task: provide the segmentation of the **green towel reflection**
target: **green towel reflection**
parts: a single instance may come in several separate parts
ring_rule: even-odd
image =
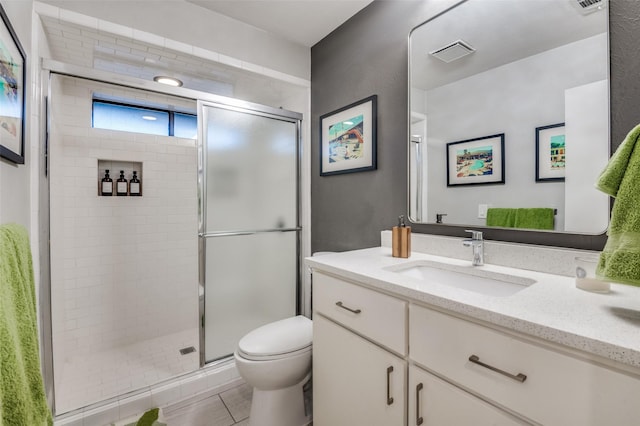
[[[526,229],[530,229],[553,230],[555,213],[553,208],[488,208],[487,213],[486,226],[504,227]]]

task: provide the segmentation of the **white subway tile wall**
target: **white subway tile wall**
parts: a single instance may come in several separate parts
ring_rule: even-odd
[[[50,152],[52,299],[54,367],[57,413],[77,408],[198,368],[198,355],[180,356],[178,350],[186,346],[198,347],[198,279],[197,148],[194,140],[91,128],[91,103],[94,92],[195,110],[195,102],[68,77],[54,76],[52,84],[52,122]],[[142,163],[143,197],[98,197],[98,182],[105,173],[97,168],[99,160],[118,162]],[[101,365],[98,372],[86,375],[83,384],[73,380],[86,366],[96,362]],[[133,346],[141,353],[130,355]],[[117,171],[112,169],[111,175],[115,182]],[[91,391],[91,385],[102,390]],[[139,354],[149,351],[146,358]],[[125,357],[119,348],[129,354]]]

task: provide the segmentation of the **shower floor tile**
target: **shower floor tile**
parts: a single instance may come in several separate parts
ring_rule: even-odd
[[[199,337],[197,328],[180,332],[89,355],[72,358],[64,363],[61,375],[59,366],[55,364],[56,388],[56,411],[58,415],[136,390],[146,387],[163,380],[198,369],[199,363],[198,341]],[[182,356],[179,350],[193,345],[197,351]]]

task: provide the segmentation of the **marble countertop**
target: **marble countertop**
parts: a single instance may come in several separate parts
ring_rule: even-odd
[[[314,269],[331,273],[410,300],[423,303],[582,351],[640,369],[640,288],[612,283],[610,293],[594,293],[577,289],[573,278],[564,276],[488,264],[475,268],[467,261],[414,252],[409,259],[393,258],[389,247],[377,247],[306,258],[306,264]],[[514,294],[507,296],[491,296],[435,283],[428,284],[421,280],[405,276],[391,270],[423,260],[439,262],[482,270],[492,273],[508,274],[533,279],[536,283]]]

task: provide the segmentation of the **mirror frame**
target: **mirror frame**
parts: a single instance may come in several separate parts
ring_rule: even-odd
[[[407,215],[413,232],[443,236],[462,237],[468,237],[466,230],[470,228],[481,231],[485,240],[512,243],[519,243],[588,250],[602,251],[607,240],[606,230],[599,234],[584,234],[561,232],[549,232],[520,229],[513,229],[481,226],[453,224],[420,223],[412,221],[409,213],[411,209],[410,167],[411,125],[411,35],[418,28],[460,6],[469,0],[461,0],[411,29],[407,39],[407,79],[407,134],[406,143],[409,148],[407,152]],[[613,120],[611,96],[612,77],[611,68],[611,2],[607,2],[607,28],[609,51],[608,61],[609,77],[609,153],[610,157],[617,147],[613,142]],[[609,211],[611,212],[613,199],[609,198]]]

